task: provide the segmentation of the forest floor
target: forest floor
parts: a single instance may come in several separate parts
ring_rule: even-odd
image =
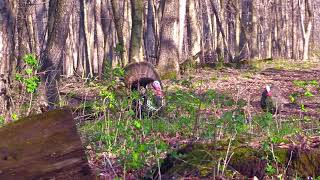
[[[221,68],[220,70],[209,68],[204,68],[191,71],[188,72],[183,75],[180,80],[188,83],[192,81],[194,84],[198,83],[197,88],[194,89],[200,93],[211,89],[228,94],[235,99],[242,99],[249,102],[250,106],[245,107],[253,114],[261,113],[260,102],[261,95],[266,85],[274,85],[280,88],[288,101],[290,101],[290,95],[304,94],[307,88],[312,93],[312,97],[299,97],[299,104],[304,104],[306,111],[302,112],[300,106],[295,105],[292,103],[288,103],[281,112],[281,117],[301,117],[301,115],[308,116],[314,118],[320,118],[320,100],[319,89],[317,86],[311,87],[308,82],[316,81],[320,83],[320,61],[308,61],[304,62],[294,61],[280,61],[274,62],[262,62],[258,63],[238,69],[232,68]],[[64,82],[60,86],[60,91],[62,95],[72,94],[73,98],[71,97],[65,105],[76,107],[84,100],[89,101],[94,99],[99,93],[98,87],[90,87],[85,83],[79,80],[73,78],[62,81]],[[189,89],[181,84],[180,86],[172,80],[164,80],[163,83],[167,92],[174,88]]]
[[[266,85],[275,85],[281,89],[285,98],[290,102],[290,95],[296,96],[298,94],[304,94],[307,88],[312,94],[311,97],[300,97],[297,103],[290,103],[286,104],[280,114],[282,118],[296,117],[307,116],[311,118],[320,118],[320,104],[319,87],[307,84],[310,82],[320,82],[320,64],[317,62],[300,62],[292,61],[290,62],[280,61],[275,63],[274,62],[255,64],[255,65],[240,69],[228,68],[224,68],[220,70],[215,70],[208,68],[201,69],[183,76],[182,78],[194,82],[202,82],[202,85],[198,87],[198,90],[205,91],[211,89],[228,94],[235,99],[243,99],[248,102],[250,102],[246,109],[252,114],[261,113],[260,102],[261,95]],[[169,87],[172,86],[169,80],[163,83]],[[301,111],[301,107],[297,104],[303,104],[305,108],[305,111]]]
[[[265,85],[273,85],[277,86],[283,91],[283,95],[290,103],[286,104],[281,112],[277,117],[285,121],[289,119],[302,119],[313,122],[319,121],[320,113],[320,87],[318,83],[320,83],[320,62],[316,61],[308,61],[304,62],[294,61],[280,61],[260,62],[246,65],[238,69],[224,67],[219,69],[205,68],[198,69],[185,72],[179,80],[164,80],[163,82],[166,92],[170,92],[176,89],[188,91],[193,90],[196,94],[200,94],[209,90],[214,90],[219,93],[227,94],[235,101],[244,100],[247,104],[242,108],[248,117],[263,113],[260,107],[260,98]],[[83,122],[91,120],[95,117],[80,108],[84,106],[84,102],[88,104],[96,99],[99,94],[99,89],[95,86],[91,86],[76,79],[66,79],[60,87],[61,94],[66,97],[64,104],[72,107],[75,111],[75,119],[79,122]],[[109,174],[120,174],[123,170],[119,164],[115,163],[118,160],[113,159],[115,155],[111,155],[113,158],[108,163],[115,164],[112,166],[106,165],[106,155],[99,156],[99,159],[90,145],[87,149],[92,166],[97,170],[104,179],[115,177]],[[165,133],[160,136],[169,144],[182,144],[188,142],[188,137],[184,138],[179,137],[178,131],[175,137]],[[145,172],[143,171],[131,171],[126,175],[128,179],[135,179],[136,175]],[[220,112],[215,112],[219,118],[227,109],[226,108]],[[315,128],[318,130],[320,128],[308,125],[304,128]],[[207,113],[213,113],[203,110],[203,116]]]

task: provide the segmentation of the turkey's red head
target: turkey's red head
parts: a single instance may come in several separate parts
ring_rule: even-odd
[[[152,84],[152,86],[155,91],[156,95],[162,97],[163,95],[163,94],[160,82],[158,81],[154,81]]]
[[[267,92],[267,96],[271,96],[272,95],[270,86],[269,85],[265,85],[267,86],[265,87]]]

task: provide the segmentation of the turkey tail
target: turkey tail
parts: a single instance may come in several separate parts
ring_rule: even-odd
[[[144,61],[142,62],[132,63],[128,65],[124,68],[125,72],[125,74],[124,81],[127,87],[133,89],[137,89],[139,85],[140,86],[146,87],[147,84],[151,83],[156,80],[160,82],[161,85],[161,83],[160,78],[154,67],[151,63]]]

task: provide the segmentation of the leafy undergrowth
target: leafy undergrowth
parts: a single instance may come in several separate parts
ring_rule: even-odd
[[[308,148],[316,148],[317,146],[309,146],[306,139],[312,136],[317,137],[319,130],[318,114],[319,106],[316,102],[319,98],[319,72],[310,69],[298,70],[287,70],[265,69],[260,72],[249,70],[245,72],[239,70],[226,68],[218,71],[210,69],[204,69],[186,75],[179,80],[164,80],[166,91],[166,108],[164,114],[142,119],[133,118],[133,112],[130,107],[132,100],[138,96],[134,93],[130,94],[114,77],[101,82],[92,82],[85,86],[90,89],[86,96],[70,92],[65,96],[66,102],[77,99],[80,101],[74,111],[79,123],[79,128],[86,146],[91,165],[101,178],[140,179],[151,179],[158,177],[157,173],[167,155],[174,154],[186,145],[194,142],[211,143],[228,139],[243,138],[246,144],[255,149],[263,148],[270,152],[261,157],[267,161],[264,171],[268,177],[286,176],[283,164],[279,165],[276,155],[272,154],[273,148],[278,147],[288,148],[298,144],[304,144]],[[259,106],[261,91],[265,84],[276,84],[282,88],[287,98],[291,101],[277,117],[262,112]],[[229,168],[228,164],[235,145],[226,143],[223,148],[225,152],[219,158],[218,164],[212,164],[215,177],[233,177],[237,171]],[[299,173],[294,175],[299,178]],[[86,99],[85,105],[82,103]]]
[[[93,169],[101,179],[152,179],[160,176],[159,170],[168,154],[175,156],[186,144],[199,143],[203,144],[221,142],[222,151],[216,162],[210,165],[212,176],[224,178],[239,177],[245,177],[228,165],[233,156],[234,150],[240,144],[234,143],[236,139],[245,139],[238,142],[255,149],[264,149],[266,153],[261,156],[267,162],[264,171],[268,177],[287,177],[285,172],[273,151],[275,147],[288,148],[293,146],[308,149],[317,148],[317,142],[313,141],[319,133],[320,95],[320,72],[314,69],[320,66],[313,64],[312,69],[294,69],[302,65],[292,65],[278,68],[283,63],[266,63],[252,66],[255,68],[241,69],[222,68],[218,70],[203,68],[195,72],[191,71],[178,80],[168,80],[164,81],[166,96],[166,106],[163,114],[140,119],[135,117],[131,107],[132,101],[138,97],[138,93],[130,93],[118,79],[123,76],[123,69],[119,68],[112,69],[108,68],[103,80],[85,81],[78,78],[65,78],[59,88],[61,97],[60,106],[70,106],[74,113],[88,156],[89,161]],[[262,112],[259,106],[260,97],[265,84],[273,84],[278,86],[284,91],[286,96],[291,103],[286,105],[280,115],[274,116]],[[197,176],[197,173],[190,173],[190,177]],[[208,169],[202,169],[201,173],[205,173]],[[305,68],[312,67],[305,64]],[[299,173],[294,175],[299,178]],[[288,69],[284,67],[295,67]]]

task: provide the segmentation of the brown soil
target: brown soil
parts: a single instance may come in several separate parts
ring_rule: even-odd
[[[202,69],[197,72],[192,74],[191,77],[193,77],[192,82],[198,82],[202,81],[204,83],[197,90],[205,91],[209,89],[213,89],[219,92],[223,92],[232,96],[235,100],[243,99],[250,103],[247,110],[254,114],[260,113],[262,110],[260,107],[260,98],[265,85],[276,85],[283,91],[283,95],[288,100],[279,116],[283,118],[307,116],[312,119],[320,117],[320,88],[310,87],[313,97],[303,97],[299,98],[297,103],[290,103],[289,95],[293,93],[304,93],[304,89],[296,86],[293,82],[294,80],[307,81],[315,80],[320,84],[320,68],[316,67],[314,69],[304,70],[280,70],[269,68],[257,73],[253,72],[227,68],[223,70],[218,71],[211,69]],[[302,112],[299,104],[304,104],[307,111],[306,112]],[[165,81],[165,84],[170,85],[169,81]],[[188,79],[189,76],[186,76],[182,79]]]

